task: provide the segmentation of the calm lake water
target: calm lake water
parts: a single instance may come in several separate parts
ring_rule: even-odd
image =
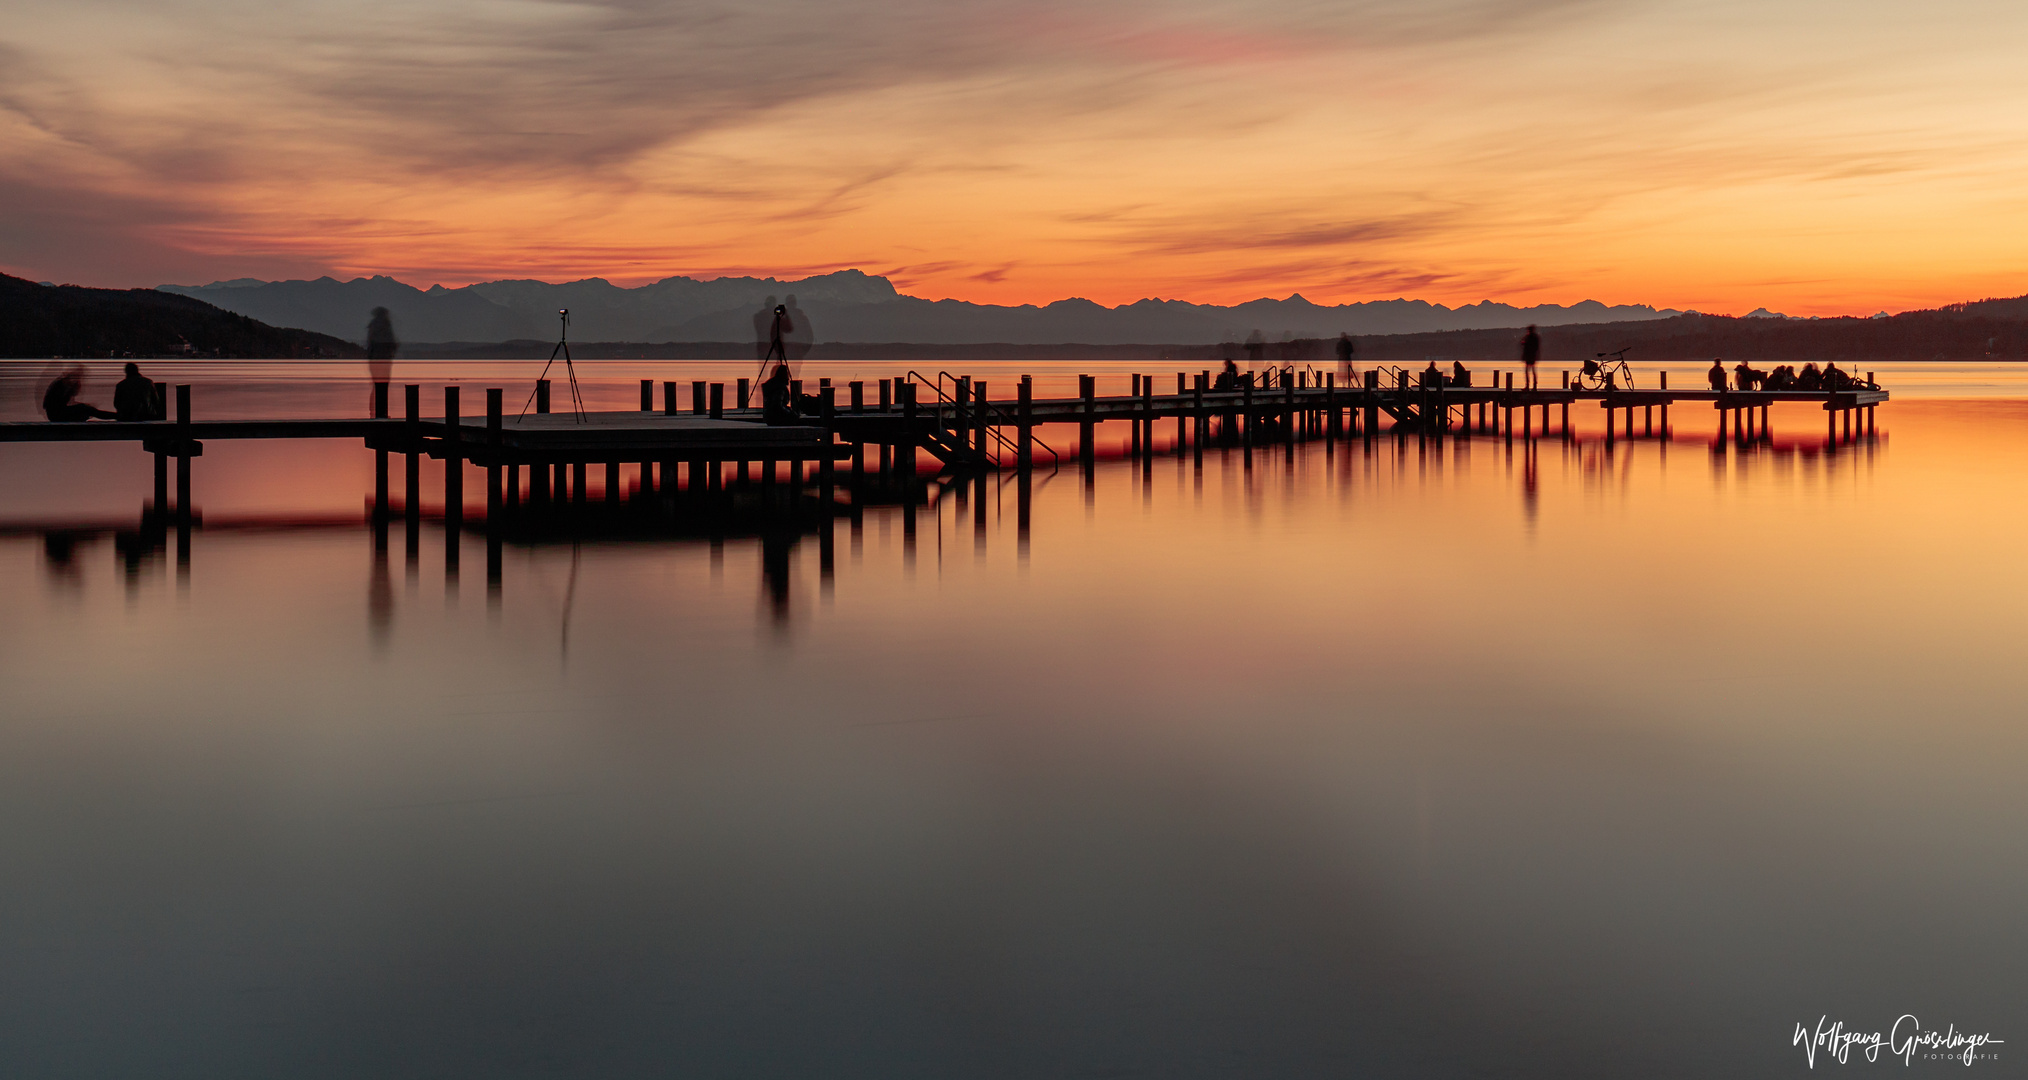
[[[193,466],[198,528],[186,562],[137,540],[150,460],[130,444],[0,445],[0,1075],[12,1077],[633,1077],[637,1076],[1784,1077],[1810,1073],[1796,1025],[1887,1033],[1899,1016],[2003,1039],[1968,1074],[2019,1075],[2028,1039],[2028,724],[2028,367],[1887,367],[1876,436],[1830,445],[1819,408],[1778,407],[1768,442],[1721,444],[1708,406],[1675,409],[1673,437],[1604,443],[1599,409],[1575,408],[1576,440],[1380,440],[1101,462],[1037,475],[1024,539],[1012,480],[932,490],[920,510],[878,505],[817,534],[507,544],[496,589],[477,532],[448,574],[444,530],[426,519],[412,557],[399,520],[384,554],[363,521],[373,457],[355,442],[211,443]],[[195,384],[198,417],[361,415],[367,392],[357,365],[146,365],[155,378]],[[746,364],[582,364],[593,407],[631,408],[637,378],[734,379]],[[433,413],[443,381],[525,395],[538,364],[403,363]],[[30,419],[45,364],[0,367],[0,419]],[[1043,394],[1071,394],[1080,368],[1124,393],[1127,365],[1029,366]],[[807,363],[802,377],[881,378],[905,369]],[[1023,365],[975,365],[999,397]],[[97,366],[84,397],[105,404],[115,369]],[[1918,1051],[1912,1072],[1968,1073]],[[426,503],[441,499],[441,466],[424,469]]]

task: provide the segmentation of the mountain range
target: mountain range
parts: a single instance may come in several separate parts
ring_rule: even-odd
[[[278,326],[298,327],[362,343],[371,309],[387,307],[399,337],[412,343],[491,342],[556,339],[559,309],[570,309],[573,342],[731,342],[755,340],[756,315],[791,299],[811,324],[798,333],[806,341],[854,343],[1029,344],[1212,344],[1260,335],[1267,340],[1389,334],[1663,319],[1679,313],[1640,305],[1609,306],[1595,301],[1521,308],[1489,301],[1453,308],[1409,298],[1322,306],[1299,295],[1224,306],[1154,299],[1111,307],[1075,297],[1043,305],[1005,306],[903,295],[884,277],[848,270],[800,279],[674,277],[628,289],[599,278],[556,284],[531,280],[503,280],[450,288],[420,289],[388,277],[275,281],[240,279],[201,286],[163,285],[159,290],[187,296]]]

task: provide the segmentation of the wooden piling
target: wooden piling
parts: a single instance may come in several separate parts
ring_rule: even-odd
[[[486,392],[487,454],[487,524],[489,531],[497,529],[504,501],[499,457],[503,442],[503,427],[504,391],[500,388],[488,388]]]
[[[663,381],[663,413],[667,416],[673,416],[678,415],[677,389],[678,384],[674,381]]]
[[[725,410],[725,384],[713,382],[709,386],[709,415],[711,419],[718,420],[723,419]]]
[[[691,391],[692,415],[699,416],[707,415],[708,410],[707,399],[707,382],[702,380],[692,382]]]
[[[850,412],[854,414],[860,414],[864,412],[864,391],[865,385],[863,381],[855,380],[848,383]]]
[[[1095,379],[1092,375],[1078,374],[1079,393],[1082,404],[1082,411],[1080,423],[1080,460],[1088,464],[1095,460],[1095,448],[1093,444],[1095,428]]]
[[[444,387],[444,445],[446,554],[447,566],[455,566],[457,561],[457,536],[462,526],[462,476],[463,454],[459,406],[460,387],[453,384]]]
[[[548,414],[551,410],[551,381],[546,379],[538,379],[536,385],[536,400],[535,411],[539,414]]]
[[[408,384],[404,386],[405,398],[405,444],[408,449],[405,465],[405,517],[409,532],[411,549],[419,525],[420,502],[419,453],[421,446],[420,421],[420,385]]]
[[[1024,374],[1020,378],[1017,390],[1017,468],[1025,472],[1032,469],[1033,414],[1033,389],[1032,376]]]

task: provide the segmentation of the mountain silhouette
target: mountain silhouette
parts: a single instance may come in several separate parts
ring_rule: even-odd
[[[1455,308],[1408,298],[1331,306],[1315,304],[1299,294],[1226,306],[1149,298],[1112,308],[1076,297],[1041,305],[990,305],[949,299],[932,300],[900,294],[886,278],[848,270],[796,280],[745,277],[702,280],[679,276],[628,289],[597,278],[557,284],[531,280],[487,281],[459,288],[419,288],[385,277],[258,282],[240,279],[201,286],[162,285],[161,290],[191,297],[271,323],[361,340],[367,311],[386,306],[406,341],[442,343],[554,338],[556,310],[571,309],[573,340],[619,342],[736,342],[750,338],[752,311],[770,296],[796,294],[820,342],[981,344],[1130,343],[1210,344],[1243,338],[1255,329],[1274,339],[1359,335],[1660,319],[1677,313],[1641,305],[1609,306],[1593,301],[1521,308],[1489,301]]]
[[[45,285],[0,274],[0,355],[11,358],[196,357],[255,358],[338,358],[362,356],[364,351],[349,341],[303,330],[279,328],[192,298],[147,289],[117,290]]]

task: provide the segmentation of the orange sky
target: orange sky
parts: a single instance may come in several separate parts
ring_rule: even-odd
[[[848,266],[886,275],[911,294],[1017,304],[1080,295],[1111,305],[1150,296],[1222,303],[1299,292],[1320,303],[1412,296],[1445,303],[1606,301],[1739,313],[1761,306],[1796,314],[1865,314],[2028,290],[2028,65],[2019,61],[2028,7],[1996,3],[1445,0],[1331,3],[766,2],[742,4],[480,0],[421,3],[73,2],[17,12],[0,31],[0,267],[31,278],[126,286],[242,277],[389,274],[419,285],[517,277],[799,276]]]

